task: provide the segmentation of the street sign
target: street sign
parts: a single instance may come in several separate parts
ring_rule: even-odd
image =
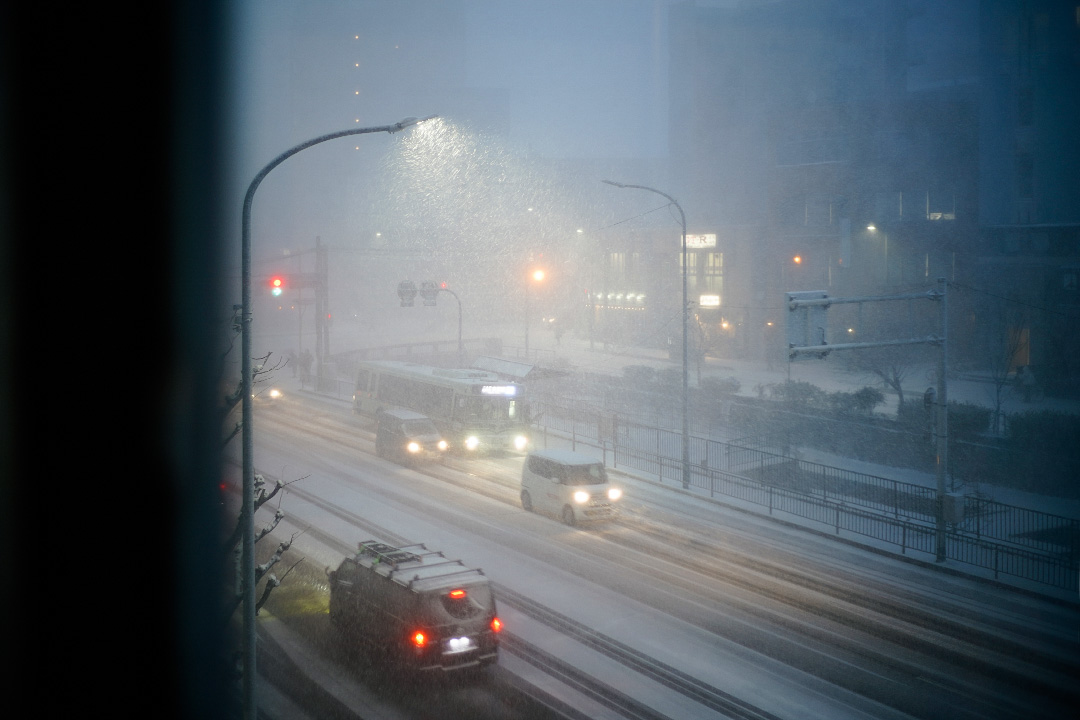
[[[828,299],[826,291],[798,291],[784,293],[789,311],[787,316],[786,337],[789,348],[826,345],[827,333],[827,304],[803,305],[801,301],[819,301]]]

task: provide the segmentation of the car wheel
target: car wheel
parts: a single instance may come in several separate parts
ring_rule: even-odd
[[[521,494],[521,502],[523,507],[525,511],[532,512],[533,510],[533,506],[530,494],[526,491],[523,490]]]
[[[567,525],[572,527],[576,525],[576,518],[574,510],[569,504],[563,507],[562,516],[562,521]]]

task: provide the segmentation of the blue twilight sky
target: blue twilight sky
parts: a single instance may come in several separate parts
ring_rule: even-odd
[[[456,113],[489,123],[511,142],[545,158],[660,157],[667,153],[667,93],[668,47],[666,11],[670,0],[239,0],[236,19],[235,96],[243,139],[259,157],[270,156],[276,148],[356,122],[380,125],[408,115]]]
[[[278,154],[310,138],[347,129],[388,125],[406,117],[436,114],[480,139],[485,148],[527,160],[654,160],[668,155],[668,9],[672,0],[236,0],[232,89],[235,207],[254,174]],[[258,252],[277,253],[313,242],[315,236],[337,245],[374,230],[385,203],[374,198],[386,154],[401,137],[372,136],[336,141],[304,151],[275,170],[260,187],[254,207],[253,231]]]

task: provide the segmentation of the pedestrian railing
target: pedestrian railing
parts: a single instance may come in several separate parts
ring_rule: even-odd
[[[756,448],[694,436],[690,437],[689,485],[712,496],[722,495],[761,507],[770,515],[781,513],[809,520],[838,533],[844,532],[895,545],[902,554],[913,551],[936,555],[937,489],[788,457]],[[1061,588],[1077,588],[1080,556],[1080,520],[1001,503],[967,495],[947,527],[945,550],[948,559],[992,570],[995,578],[1005,575]],[[561,402],[546,397],[535,406],[540,431],[562,434],[577,443],[604,449],[606,459],[610,451],[612,467],[633,470],[656,478],[661,482],[683,483],[682,437],[679,431],[634,423],[618,416],[571,401]]]

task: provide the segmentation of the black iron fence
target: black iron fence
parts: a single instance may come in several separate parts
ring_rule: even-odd
[[[892,544],[904,555],[909,551],[936,554],[936,489],[790,457],[755,445],[749,440],[722,440],[691,435],[689,445],[690,455],[689,478],[691,487],[761,507],[770,515],[781,513],[813,521],[838,533],[845,532]],[[950,498],[946,542],[946,558],[992,570],[995,578],[1005,575],[1061,588],[1076,588],[1080,582],[1080,520],[966,495]],[[649,425],[631,420],[632,412],[611,412],[579,400],[547,395],[533,399],[531,410],[539,431],[557,433],[582,444],[602,449],[612,468],[621,467],[650,475],[662,482],[682,483],[682,433],[667,425]],[[351,397],[352,381],[328,374],[317,389],[343,397]],[[433,343],[432,355],[447,351]],[[404,356],[420,355],[414,346]],[[392,348],[382,357],[397,355]]]
[[[691,436],[689,478],[692,487],[762,507],[769,514],[784,513],[813,521],[839,532],[846,532],[896,545],[902,554],[910,550],[936,554],[936,489],[798,459],[728,441]],[[1010,505],[975,496],[949,497],[946,547],[946,558],[992,570],[995,578],[1006,575],[1060,588],[1077,588],[1080,556],[1080,520]],[[613,468],[628,468],[655,477],[661,482],[683,483],[682,438],[680,431],[641,424],[572,400],[547,397],[533,402],[539,430],[558,433],[586,445],[603,449]]]

